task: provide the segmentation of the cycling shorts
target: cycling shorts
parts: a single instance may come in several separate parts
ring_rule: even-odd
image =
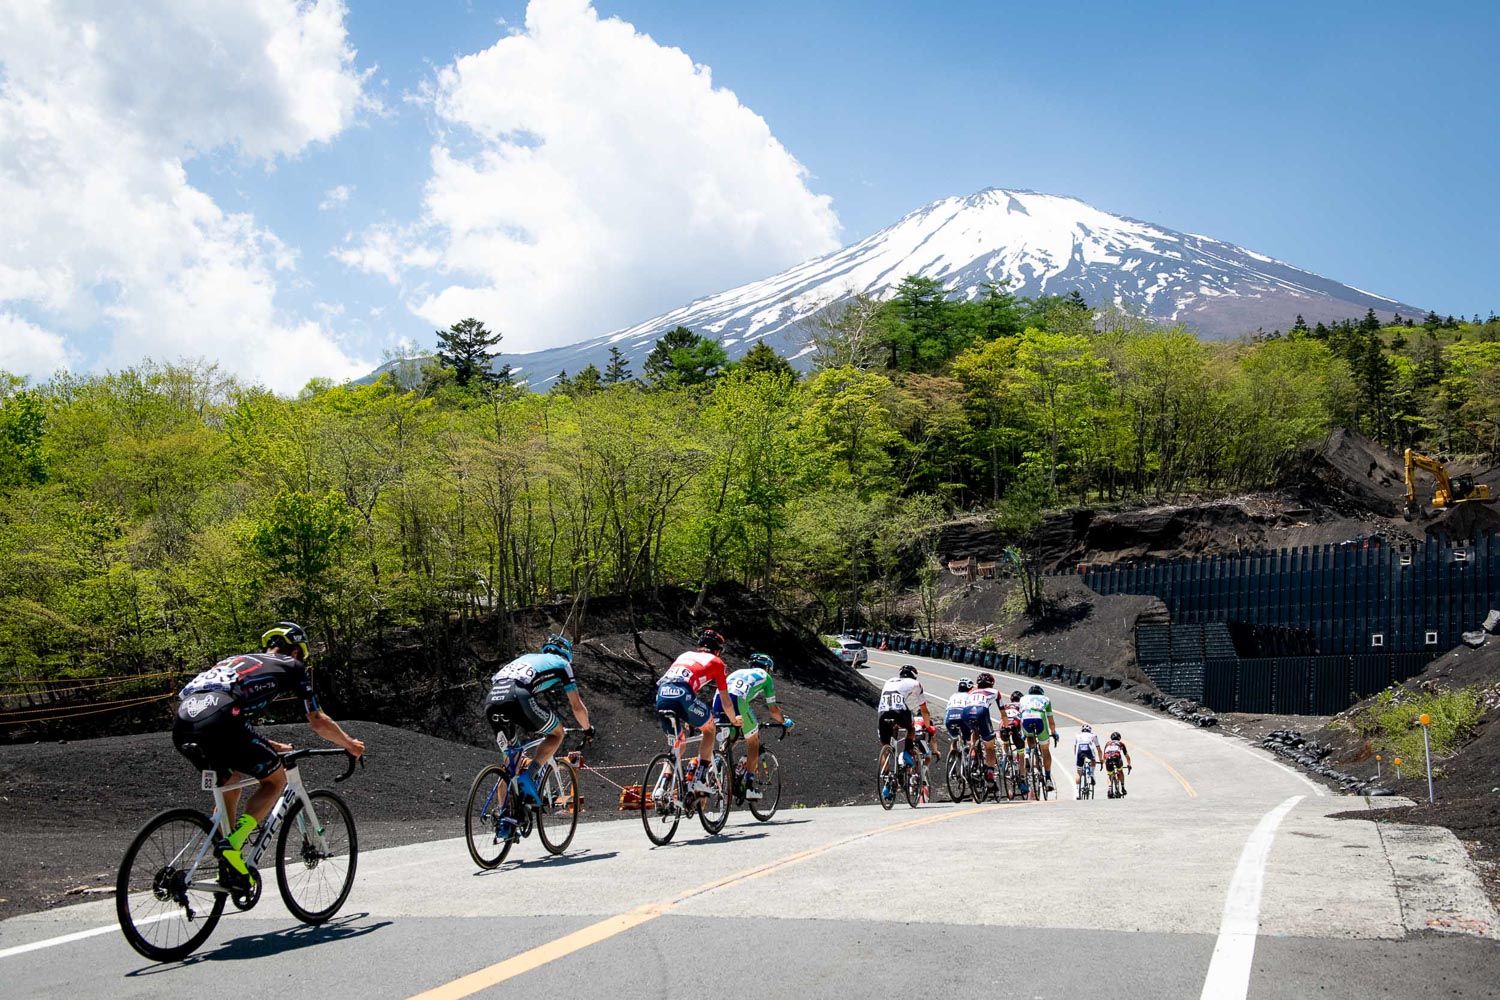
[[[1025,733],[1029,737],[1035,737],[1040,741],[1044,741],[1048,738],[1046,722],[1044,718],[1026,718],[1022,720],[1022,727]]]
[[[993,741],[995,737],[995,732],[991,715],[987,707],[980,706],[963,709],[963,725],[966,731],[975,732],[982,739],[986,741]]]
[[[955,740],[967,738],[968,728],[965,722],[963,709],[950,709],[945,716],[945,728],[950,738]]]
[[[1091,761],[1095,760],[1092,748],[1085,747],[1077,750],[1075,768],[1082,769],[1086,760]]]
[[[742,720],[742,724],[736,732],[737,737],[742,738],[748,734],[756,732],[759,724],[748,699],[739,702],[739,710]],[[713,715],[716,720],[728,724],[727,714],[723,711],[721,696],[716,693],[712,705]]]
[[[690,688],[683,684],[666,683],[659,685],[655,704],[663,731],[669,735],[673,733],[672,723],[667,716],[676,720],[678,724],[700,728],[707,724],[712,717],[710,707],[694,695]]]
[[[282,767],[281,758],[264,736],[259,733],[242,717],[221,713],[199,722],[179,718],[173,728],[173,741],[175,748],[199,769],[215,771],[220,784],[226,783],[232,773],[237,772],[259,779],[264,778]]]
[[[556,713],[539,704],[530,690],[510,678],[503,678],[495,682],[490,692],[484,714],[495,732],[504,731],[508,741],[514,742],[523,734],[549,735],[562,724]]]
[[[909,709],[886,710],[880,713],[878,723],[878,741],[883,745],[890,742],[894,735],[894,730],[898,728],[904,729],[909,737],[914,729],[913,715]]]
[[[1121,755],[1117,755],[1106,756],[1104,763],[1106,770],[1111,772],[1120,770],[1123,767],[1124,761]]]
[[[1025,749],[1026,736],[1024,731],[1020,725],[1009,726],[1002,730],[1002,740],[1008,743],[1016,749],[1021,750]]]

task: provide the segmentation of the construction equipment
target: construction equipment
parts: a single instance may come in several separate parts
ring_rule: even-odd
[[[1404,516],[1408,522],[1423,512],[1416,490],[1417,469],[1426,470],[1436,480],[1436,488],[1432,501],[1434,508],[1450,508],[1462,503],[1494,503],[1488,485],[1476,483],[1472,475],[1461,475],[1450,478],[1442,462],[1408,448],[1405,452],[1405,480],[1407,499]]]

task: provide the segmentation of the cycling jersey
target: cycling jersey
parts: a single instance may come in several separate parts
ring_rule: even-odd
[[[1002,725],[1006,728],[1019,728],[1021,724],[1021,708],[1019,702],[1006,702],[1001,706]]]
[[[773,677],[762,668],[744,668],[728,674],[726,690],[735,701],[735,705],[742,717],[741,731],[745,733],[754,732],[759,725],[752,709],[753,699],[763,697],[767,705],[773,705],[777,703]],[[725,716],[721,697],[716,693],[713,704],[713,711],[716,717]]]
[[[1122,740],[1109,740],[1103,744],[1103,754],[1105,759],[1114,758],[1118,758],[1123,755],[1128,755],[1128,751],[1125,744]]]
[[[178,718],[200,726],[223,711],[234,716],[252,717],[267,707],[279,695],[289,693],[301,698],[305,711],[310,713],[318,709],[311,672],[306,665],[290,657],[265,653],[251,653],[228,658],[200,673],[179,691]]]
[[[1022,720],[1050,717],[1054,712],[1049,698],[1044,695],[1026,695],[1020,703],[1021,715]]]
[[[528,653],[518,657],[498,670],[492,677],[492,684],[508,679],[535,695],[560,686],[565,693],[577,689],[576,677],[568,660],[553,653]]]
[[[879,708],[880,712],[899,711],[917,712],[926,705],[925,696],[920,682],[911,678],[895,677],[886,682],[880,695]]]
[[[710,681],[715,683],[720,692],[727,690],[728,684],[725,665],[721,658],[713,653],[695,650],[682,653],[658,681],[658,688],[669,686],[686,688],[689,693],[695,694]]]
[[[1101,751],[1097,735],[1093,733],[1080,733],[1075,736],[1075,752],[1082,753],[1086,751],[1097,758],[1101,756]]]

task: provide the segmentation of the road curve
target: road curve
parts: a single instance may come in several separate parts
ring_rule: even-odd
[[[345,912],[322,928],[300,928],[270,891],[252,914],[227,916],[200,953],[184,963],[156,967],[135,956],[114,928],[112,902],[94,902],[0,922],[0,997],[195,997],[229,989],[369,997],[677,997],[724,989],[773,995],[884,997],[907,990],[976,990],[1002,997],[1216,998],[1250,997],[1495,996],[1500,975],[1494,916],[1456,841],[1447,832],[1330,818],[1333,813],[1369,808],[1365,800],[1336,796],[1248,746],[1121,703],[1049,686],[1067,740],[1082,720],[1123,731],[1136,759],[1128,799],[1073,802],[1063,762],[1054,767],[1062,797],[1049,803],[834,808],[785,811],[767,825],[737,812],[719,839],[685,823],[672,846],[652,849],[635,818],[586,824],[566,857],[548,859],[530,839],[496,872],[477,873],[458,839],[368,852]],[[865,672],[878,684],[903,661],[917,664],[937,713],[964,666],[877,653]],[[779,749],[789,776],[819,763],[798,753],[795,736]],[[869,731],[849,735],[870,743],[872,786],[876,747],[873,714]],[[1001,674],[1006,691],[1023,681]]]

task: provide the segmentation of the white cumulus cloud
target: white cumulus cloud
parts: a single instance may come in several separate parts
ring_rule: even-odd
[[[0,310],[0,371],[43,379],[60,369],[70,368],[76,361],[60,336],[49,332],[11,313]]]
[[[293,269],[296,255],[248,214],[226,212],[187,181],[184,162],[210,150],[230,149],[247,158],[271,161],[337,137],[366,103],[344,26],[345,8],[341,0],[163,0],[145,8],[111,0],[0,3],[0,206],[0,307],[19,304],[73,340],[103,329],[107,337],[96,360],[115,367],[143,358],[207,357],[280,390],[297,389],[311,376],[347,377],[369,369],[346,355],[329,331],[303,318],[285,316],[275,303],[278,274]]]
[[[320,211],[328,211],[347,204],[354,190],[352,185],[340,184],[326,191],[318,207]]]
[[[422,218],[412,225],[375,227],[334,253],[343,262],[400,283],[413,268],[435,269],[437,280],[423,280],[409,305],[436,327],[473,314],[506,334],[506,349],[532,350],[599,334],[748,279],[760,277],[837,246],[838,222],[827,197],[809,191],[807,170],[778,142],[765,121],[712,81],[710,70],[615,18],[601,19],[586,0],[531,0],[522,29],[440,71],[429,97],[442,130],[433,149]]]

